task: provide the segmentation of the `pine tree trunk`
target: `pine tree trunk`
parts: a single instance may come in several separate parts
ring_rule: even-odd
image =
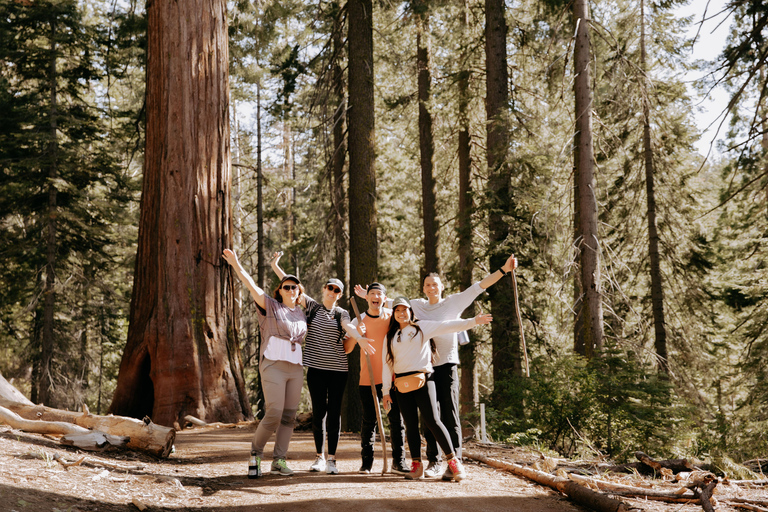
[[[576,164],[577,189],[579,205],[580,238],[579,243],[581,263],[581,285],[583,293],[583,318],[585,346],[585,355],[590,358],[596,355],[603,349],[603,318],[600,283],[600,253],[597,216],[596,181],[594,177],[594,169],[591,120],[592,98],[590,79],[590,55],[589,20],[587,0],[575,0],[573,9],[574,21],[578,26],[574,49],[575,80],[574,85],[576,116],[576,127],[575,142],[578,153],[578,160]]]
[[[512,249],[506,244],[510,229],[503,217],[505,212],[510,212],[512,198],[510,169],[506,159],[508,144],[508,132],[506,111],[508,103],[508,76],[506,52],[506,38],[507,30],[504,0],[486,0],[486,90],[487,146],[489,212],[489,230],[491,251],[490,270],[497,270],[503,265]],[[522,371],[519,336],[515,327],[514,306],[507,279],[489,289],[493,317],[492,330],[492,355],[494,384],[509,380],[510,374],[521,376]]]
[[[233,422],[251,417],[242,371],[235,320],[234,277],[220,255],[232,242],[229,151],[228,76],[228,48],[225,0],[197,0],[186,2],[155,0],[147,5],[148,35],[147,62],[147,125],[144,175],[137,256],[127,342],[110,413],[141,418],[147,415],[156,423],[171,426],[189,414],[209,422]]]
[[[257,238],[257,285],[264,290],[265,285],[264,236],[263,194],[262,144],[262,123],[261,100],[261,84],[259,81],[256,87],[256,109],[257,131]]]
[[[377,280],[377,256],[378,252],[377,229],[377,208],[374,163],[375,150],[374,113],[373,25],[371,0],[349,0],[348,5],[348,95],[349,99],[348,122],[349,172],[349,222],[350,256],[350,283],[369,283]],[[360,365],[359,346],[349,356],[350,365],[347,392],[349,397],[346,419],[346,429],[357,431],[361,418],[358,386]]]
[[[57,82],[56,59],[57,47],[56,43],[57,35],[56,19],[50,21],[51,59],[49,63],[50,111],[50,139],[48,149],[49,168],[48,199],[48,214],[45,220],[46,226],[46,265],[45,270],[43,324],[41,344],[39,384],[38,389],[38,402],[56,407],[58,404],[51,403],[53,390],[52,365],[54,346],[54,320],[56,300],[55,283],[56,278],[55,271],[57,244],[57,191],[55,182],[58,174],[58,157]]]
[[[333,148],[331,193],[334,222],[335,257],[334,262],[335,274],[346,284],[345,289],[349,292],[349,282],[347,255],[347,236],[345,227],[347,214],[344,178],[346,155],[347,150],[345,137],[346,127],[346,98],[344,74],[341,60],[344,52],[343,43],[344,38],[341,8],[335,1],[332,8],[334,15],[334,26],[332,39],[334,60],[332,65],[333,73],[333,81],[332,90],[337,107],[333,116]]]
[[[474,258],[472,248],[472,216],[474,209],[472,198],[471,171],[472,166],[471,151],[471,136],[469,118],[469,86],[470,72],[466,53],[461,57],[465,68],[460,72],[458,84],[459,92],[459,126],[458,147],[459,173],[458,230],[458,247],[461,289],[465,290],[472,285]],[[459,347],[459,356],[461,365],[460,384],[460,412],[463,417],[476,409],[478,398],[476,383],[476,336],[473,330],[469,330],[470,343]],[[463,3],[464,10],[462,18],[463,41],[466,41],[466,31],[469,25],[469,8],[466,0]],[[467,318],[475,316],[475,308],[474,303],[466,309],[463,316]]]
[[[664,315],[664,299],[662,279],[660,267],[659,240],[656,219],[656,207],[654,185],[654,175],[653,152],[650,127],[650,87],[647,87],[650,78],[646,74],[643,79],[643,138],[647,200],[647,216],[649,240],[649,253],[651,277],[651,290],[652,308],[654,321],[655,345],[658,369],[665,376],[668,372],[668,364],[666,334]],[[640,41],[641,53],[641,70],[647,74],[647,59],[645,39],[645,27],[644,0],[641,0],[641,37]]]
[[[434,173],[434,156],[433,119],[429,107],[431,96],[431,51],[429,39],[429,14],[425,12],[417,16],[417,57],[418,79],[420,161],[422,189],[422,209],[424,236],[424,268],[422,272],[422,278],[431,272],[440,272],[438,254],[439,230],[436,211],[436,195]],[[420,7],[426,11],[425,6]]]

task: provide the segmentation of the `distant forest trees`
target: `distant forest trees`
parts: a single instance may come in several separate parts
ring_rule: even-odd
[[[477,330],[460,350],[462,417],[468,426],[477,423],[477,402],[485,401],[494,440],[543,446],[571,456],[595,450],[618,459],[634,452],[751,458],[765,455],[768,387],[767,277],[768,151],[765,60],[768,11],[754,2],[730,1],[726,9],[733,31],[722,54],[705,63],[691,62],[689,29],[701,19],[679,19],[676,8],[684,2],[554,0],[431,2],[198,0],[185,7],[161,0],[151,3],[66,0],[0,0],[0,279],[0,372],[36,402],[143,416],[171,425],[186,413],[224,422],[258,416],[261,407],[257,358],[259,341],[254,309],[219,257],[224,247],[233,247],[258,284],[269,289],[277,282],[265,262],[272,251],[284,250],[286,271],[299,275],[312,296],[331,275],[348,286],[381,280],[392,295],[421,296],[421,276],[439,270],[452,294],[498,268],[511,251],[519,257],[518,283],[531,375],[525,378],[510,281],[503,280],[475,305],[494,314],[493,326]],[[695,103],[716,83],[731,94],[719,144],[708,158],[696,151]],[[359,428],[357,388],[350,384],[343,418],[347,431]],[[684,73],[697,68],[711,72],[693,89],[684,82]]]

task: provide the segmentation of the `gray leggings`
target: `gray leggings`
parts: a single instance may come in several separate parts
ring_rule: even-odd
[[[273,450],[273,459],[285,458],[294,428],[296,414],[301,395],[303,383],[303,369],[302,365],[281,361],[263,359],[260,365],[260,374],[266,409],[264,418],[260,421],[252,441],[252,454],[262,457],[265,446],[272,434],[276,432]]]

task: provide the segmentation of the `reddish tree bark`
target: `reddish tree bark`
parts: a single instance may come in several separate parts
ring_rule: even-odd
[[[185,2],[154,0],[148,3],[147,106],[146,149],[138,247],[128,337],[110,413],[136,417],[150,416],[155,423],[169,426],[189,414],[207,421],[237,421],[252,417],[245,389],[237,340],[233,277],[221,258],[222,250],[232,245],[230,186],[228,90],[228,48],[225,0],[192,0]]]

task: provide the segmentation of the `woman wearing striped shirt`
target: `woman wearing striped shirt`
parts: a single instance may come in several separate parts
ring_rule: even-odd
[[[350,314],[336,305],[343,292],[343,284],[339,279],[329,278],[323,287],[321,303],[304,294],[300,296],[298,302],[305,307],[308,328],[304,346],[303,363],[307,368],[307,383],[312,405],[312,425],[317,457],[309,470],[316,472],[325,471],[329,474],[338,474],[335,457],[340,434],[342,400],[348,374],[347,354],[354,348],[355,340],[361,336],[350,322]],[[275,273],[282,279],[285,274],[278,263],[282,253],[277,251],[270,262]],[[327,461],[323,450],[324,436],[328,441]],[[323,427],[325,419],[325,432]]]

